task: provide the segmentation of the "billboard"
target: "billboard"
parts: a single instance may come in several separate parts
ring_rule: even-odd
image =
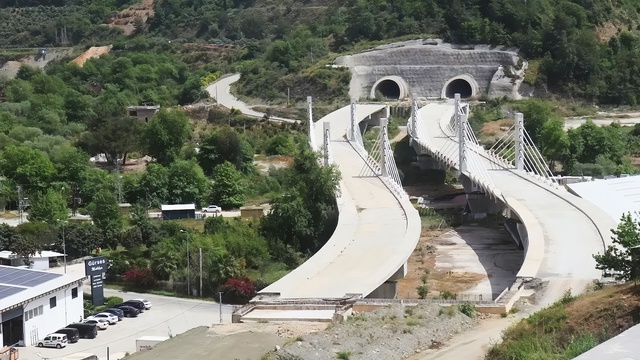
[[[93,305],[104,305],[104,279],[109,263],[108,259],[104,256],[100,256],[85,260],[85,275],[90,278],[91,286],[91,296]]]

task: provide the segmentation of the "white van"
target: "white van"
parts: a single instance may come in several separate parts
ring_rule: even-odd
[[[54,333],[48,335],[42,340],[38,342],[37,347],[54,347],[59,349],[64,347],[68,344],[67,334]]]

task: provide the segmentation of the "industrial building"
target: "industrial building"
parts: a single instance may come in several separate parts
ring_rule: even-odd
[[[0,266],[0,315],[1,327],[0,348],[4,346],[27,346],[34,345],[38,340],[70,323],[78,321],[83,318],[83,293],[82,284],[85,277],[80,275],[60,274],[37,270],[11,267],[7,266]]]

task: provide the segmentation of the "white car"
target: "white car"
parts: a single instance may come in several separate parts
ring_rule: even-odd
[[[103,312],[88,317],[88,319],[104,319],[108,321],[110,326],[111,325],[116,324],[119,320],[118,316],[109,313]]]
[[[88,319],[84,320],[84,323],[96,325],[98,329],[103,330],[107,329],[109,327],[109,323],[106,319],[98,318],[97,319],[87,318]]]
[[[133,299],[133,300],[142,302],[144,304],[145,308],[145,310],[147,310],[151,309],[152,305],[153,304],[149,301],[145,299]]]
[[[67,334],[54,333],[48,335],[43,339],[37,343],[37,347],[54,347],[59,349],[67,346],[68,339],[67,341]]]
[[[220,207],[216,205],[210,205],[202,209],[202,212],[205,213],[209,212],[212,213],[221,213],[222,210],[221,207]]]

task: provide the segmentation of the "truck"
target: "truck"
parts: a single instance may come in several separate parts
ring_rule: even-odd
[[[151,349],[157,344],[168,339],[168,337],[160,336],[143,336],[143,337],[136,339],[136,347],[137,351],[142,351]]]

